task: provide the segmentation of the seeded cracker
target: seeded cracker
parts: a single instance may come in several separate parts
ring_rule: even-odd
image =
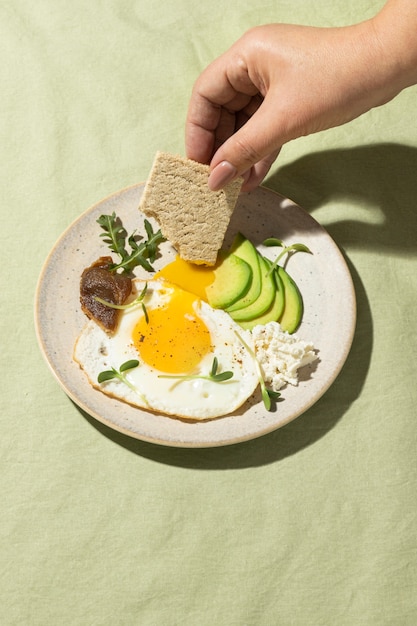
[[[179,156],[157,151],[156,156],[142,196],[139,208],[144,214],[157,220],[163,234],[172,244],[182,259],[198,264],[214,265],[239,195],[242,180],[238,179],[229,184],[222,190],[216,192],[210,191],[207,184],[210,167]]]

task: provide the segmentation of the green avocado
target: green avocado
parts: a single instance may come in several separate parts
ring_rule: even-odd
[[[273,303],[276,291],[276,285],[273,273],[269,273],[269,267],[263,256],[257,252],[260,271],[260,292],[258,297],[250,304],[244,307],[235,310],[230,308],[228,310],[229,313],[234,320],[238,322],[245,322],[257,318],[265,313]]]
[[[273,274],[276,287],[274,298],[269,308],[261,315],[250,320],[244,321],[242,320],[238,323],[245,329],[250,330],[257,325],[264,325],[273,321],[278,321],[283,312],[285,304],[285,300],[284,287],[281,279],[276,269]]]
[[[281,326],[282,330],[291,334],[295,332],[299,326],[303,315],[304,306],[302,297],[298,287],[294,281],[284,268],[280,266],[278,266],[276,271],[282,281],[284,288],[285,300],[285,304],[283,312],[281,316],[278,320]]]
[[[259,261],[259,256],[257,250],[253,244],[240,233],[236,235],[230,250],[230,253],[234,254],[248,263],[252,270],[252,282],[247,292],[240,298],[225,308],[231,314],[235,310],[241,309],[255,302],[259,296],[261,291],[261,279]]]
[[[252,280],[252,270],[249,264],[239,257],[233,254],[225,254],[220,256],[220,262],[214,271],[214,281],[206,289],[207,302],[214,308],[224,309],[232,304],[237,300],[245,295],[250,287]]]

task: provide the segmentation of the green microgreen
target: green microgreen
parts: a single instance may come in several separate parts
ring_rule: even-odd
[[[286,254],[294,252],[305,252],[311,254],[311,250],[304,244],[300,243],[296,243],[286,246],[283,241],[273,237],[264,240],[263,245],[270,247],[276,246],[283,248],[281,252],[271,264],[268,271],[268,276],[274,271],[282,257]]]
[[[110,370],[106,370],[99,373],[96,381],[100,384],[111,380],[116,379],[127,385],[129,388],[140,396],[143,402],[147,404],[145,397],[140,393],[136,386],[131,383],[127,377],[125,373],[139,366],[139,360],[132,359],[125,362],[120,366],[118,370],[112,367]]]
[[[213,360],[212,367],[209,376],[210,379],[216,382],[222,382],[231,379],[233,376],[233,372],[231,371],[218,372],[218,361],[217,357],[214,357]]]
[[[218,372],[218,361],[217,357],[214,357],[211,369],[208,375],[197,374],[181,375],[159,375],[158,378],[171,378],[180,381],[199,379],[207,380],[220,383],[231,379],[234,375],[232,371]]]
[[[110,249],[120,257],[120,262],[112,265],[111,271],[116,271],[121,270],[126,273],[130,273],[136,266],[140,265],[146,270],[150,272],[154,271],[152,264],[155,260],[158,250],[158,245],[165,240],[160,229],[155,232],[150,222],[145,219],[144,223],[147,239],[139,243],[135,230],[129,237],[119,217],[114,212],[110,215],[102,215],[96,220],[104,231],[100,236]],[[126,249],[129,244],[130,252]]]
[[[134,307],[140,304],[142,308],[145,318],[147,324],[149,321],[148,313],[145,305],[143,301],[147,291],[148,284],[146,282],[144,287],[140,294],[132,301],[126,304],[119,305],[108,301],[98,296],[93,297],[95,300],[100,303],[111,308],[119,310],[126,310]]]
[[[255,353],[252,349],[235,329],[236,335],[249,354],[253,359],[261,390],[261,394],[264,405],[266,410],[270,411],[272,404],[271,400],[276,401],[280,397],[281,393],[267,388],[265,382],[259,361],[256,357]]]
[[[263,241],[263,245],[264,245],[268,247],[284,247],[285,245],[283,241],[279,239],[273,237],[269,237],[271,238],[268,238]]]

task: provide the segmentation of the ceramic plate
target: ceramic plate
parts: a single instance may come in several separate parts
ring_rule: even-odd
[[[281,427],[302,414],[324,394],[338,375],[347,357],[353,338],[356,315],[355,296],[351,277],[340,251],[327,232],[308,214],[298,206],[274,192],[262,187],[240,197],[226,236],[226,243],[230,243],[235,233],[240,230],[267,256],[274,259],[279,249],[262,247],[262,241],[273,235],[287,244],[301,242],[309,247],[313,254],[298,253],[291,256],[286,267],[297,283],[303,296],[305,309],[302,323],[296,334],[302,339],[312,341],[318,352],[318,361],[300,370],[298,387],[288,386],[281,390],[281,400],[272,412],[266,411],[258,393],[232,415],[205,422],[190,423],[141,410],[109,397],[90,386],[85,375],[72,358],[74,342],[87,321],[79,305],[79,283],[82,270],[102,255],[110,252],[100,237],[101,230],[96,221],[101,214],[110,214],[115,211],[129,233],[141,228],[144,216],[137,210],[144,185],[139,184],[114,194],[86,211],[63,233],[46,260],[38,282],[35,305],[35,322],[39,345],[49,366],[62,388],[79,407],[101,422],[116,430],[145,441],[177,447],[208,447],[237,443],[263,435]],[[160,248],[162,256],[153,266],[158,269],[174,258],[175,253],[166,241]]]

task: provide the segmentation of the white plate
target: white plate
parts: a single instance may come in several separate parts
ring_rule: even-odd
[[[40,348],[56,379],[71,399],[82,409],[107,426],[141,440],[177,447],[209,447],[236,443],[263,435],[283,426],[303,413],[323,395],[338,375],[349,353],[355,328],[356,312],[355,294],[350,274],[341,253],[327,232],[308,214],[298,206],[274,192],[263,187],[240,197],[225,240],[229,243],[236,232],[241,231],[270,258],[275,258],[279,248],[262,248],[262,240],[274,236],[289,244],[299,242],[306,244],[314,254],[297,253],[290,258],[286,267],[297,283],[303,295],[305,309],[302,323],[296,334],[301,338],[312,341],[319,352],[318,362],[300,370],[300,381],[297,387],[287,386],[283,390],[275,411],[267,413],[258,394],[232,415],[207,422],[191,423],[144,411],[108,397],[90,386],[86,377],[72,358],[74,342],[87,320],[79,305],[79,284],[81,272],[101,255],[111,253],[100,237],[101,230],[96,221],[100,215],[116,212],[129,233],[143,230],[143,215],[137,210],[144,185],[140,184],[118,192],[89,209],[64,232],[48,256],[38,282],[35,305],[35,325]],[[175,255],[167,241],[161,246],[162,258],[153,264],[157,270]]]

